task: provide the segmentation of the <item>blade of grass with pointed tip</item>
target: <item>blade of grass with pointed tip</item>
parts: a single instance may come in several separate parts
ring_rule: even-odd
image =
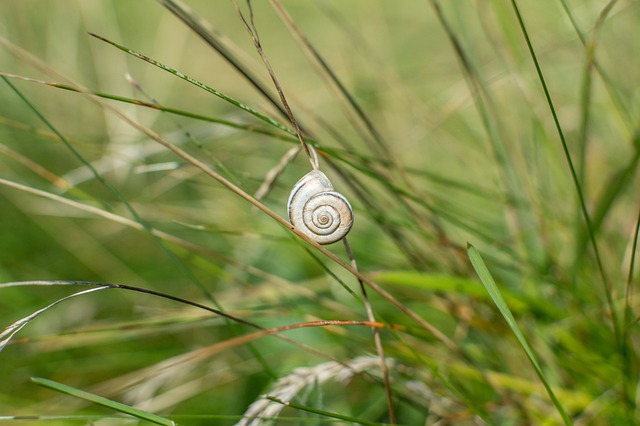
[[[6,328],[0,335],[0,352],[4,349],[11,339],[30,322],[41,314],[59,304],[69,299],[92,292],[102,290],[108,287],[99,287],[88,290],[81,291],[62,298],[50,304],[15,322]]]
[[[480,254],[474,246],[467,244],[467,254],[472,264],[482,283],[488,292],[503,317],[513,332],[545,388],[553,404],[554,404],[566,425],[573,425],[572,421],[556,397],[539,364],[533,351],[517,323],[510,309],[497,286],[492,276],[484,262]]]
[[[55,382],[44,378],[32,377],[31,381],[41,386],[85,400],[90,401],[95,403],[122,413],[160,425],[171,426],[175,426],[175,422],[160,416],[138,409],[129,406],[91,393],[74,388],[70,386]]]
[[[180,78],[202,89],[239,108],[261,120],[289,134],[296,136],[294,131],[282,123],[252,108],[247,105],[232,98],[215,89],[188,76],[174,69],[151,58],[126,47],[118,44],[105,38],[93,33],[88,34],[115,47],[120,50],[125,52],[155,66]]]
[[[166,112],[173,114],[198,120],[210,122],[222,125],[239,130],[261,134],[271,137],[296,142],[297,144],[297,139],[276,132],[266,128],[262,128],[258,127],[254,124],[248,124],[238,123],[218,118],[173,108],[159,104],[147,102],[140,100],[103,92],[95,91],[88,91],[87,93],[103,98]],[[78,93],[85,93],[84,91],[70,85],[36,79],[4,72],[0,72],[0,76],[10,78],[41,84],[60,89]],[[316,143],[315,141],[307,140],[311,143]]]

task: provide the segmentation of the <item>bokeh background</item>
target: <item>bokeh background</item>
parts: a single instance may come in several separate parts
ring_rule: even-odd
[[[577,176],[574,182],[562,143],[511,1],[463,2],[353,0],[348,2],[281,2],[293,20],[363,112],[366,121],[299,44],[269,2],[253,1],[254,21],[265,52],[297,118],[319,146],[321,167],[354,206],[356,221],[349,238],[360,269],[454,341],[460,353],[453,352],[376,294],[371,294],[373,309],[382,320],[408,327],[407,335],[382,334],[390,355],[407,368],[397,370],[399,420],[405,424],[537,424],[561,421],[511,332],[477,279],[465,252],[468,241],[480,250],[571,417],[581,424],[621,424],[636,416],[638,305],[632,291],[639,281],[630,274],[639,201],[640,46],[637,40],[640,3],[633,1],[516,2],[542,71]],[[77,201],[175,235],[207,252],[152,237],[149,233],[6,184],[0,185],[0,281],[81,280],[125,284],[162,292],[223,309],[267,328],[316,319],[366,319],[361,301],[344,288],[358,292],[357,280],[250,204],[165,149],[84,94],[10,77],[0,82],[0,178]],[[162,369],[157,363],[251,331],[196,308],[144,294],[111,289],[65,301],[29,323],[0,354],[0,415],[98,415],[95,421],[107,424],[109,411],[34,385],[29,377],[45,377],[158,413],[206,416],[181,419],[190,424],[233,424],[251,403],[296,367],[318,365],[327,359],[272,337],[220,351],[200,360]],[[271,131],[276,137],[113,100],[102,100],[188,151],[252,195],[296,140],[225,101],[91,36],[92,32],[157,60],[285,124],[289,122],[222,57],[160,3],[152,0],[5,0],[0,3],[0,72],[56,83],[77,84],[93,91],[146,102]],[[190,0],[185,3],[272,94],[277,93],[231,1]],[[310,406],[381,422],[387,420],[383,388],[358,378],[343,386],[319,386],[299,401]],[[343,362],[376,352],[367,327],[295,330],[286,335]],[[0,326],[6,326],[79,289],[53,286],[0,287]],[[263,203],[285,218],[289,188],[310,168],[302,153],[282,173]],[[584,197],[600,257],[595,256],[577,194],[576,181]],[[429,398],[403,395],[403,383],[414,380],[429,391]],[[328,248],[348,262],[341,244]],[[614,337],[614,322],[625,336]]]

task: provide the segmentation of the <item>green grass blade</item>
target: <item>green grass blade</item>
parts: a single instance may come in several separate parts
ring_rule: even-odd
[[[282,4],[277,0],[272,0],[271,4],[300,47],[317,67],[319,73],[324,73],[325,77],[334,84],[338,91],[344,98],[355,114],[355,115],[377,145],[372,145],[366,135],[362,135],[363,141],[379,156],[385,158],[390,158],[391,154],[387,143],[383,138],[381,134],[363,108],[349,91],[333,69],[308,38],[301,30],[292,17]],[[358,126],[354,126],[355,130],[359,131]]]
[[[184,80],[210,93],[267,123],[285,132],[295,136],[296,132],[282,123],[252,108],[247,105],[232,98],[211,87],[192,78],[174,69],[151,58],[126,47],[118,44],[105,38],[93,33],[89,33],[90,35],[115,47],[120,50],[125,52]]]
[[[488,292],[503,317],[515,335],[541,381],[545,388],[551,400],[556,407],[563,420],[566,425],[573,425],[572,421],[556,397],[539,364],[532,349],[531,348],[517,323],[510,309],[497,286],[492,276],[484,262],[479,252],[470,244],[468,244],[467,253],[472,264],[482,283]]]
[[[412,201],[425,208],[431,213],[455,225],[471,232],[476,236],[487,242],[491,238],[482,232],[482,227],[472,227],[449,213],[444,209],[439,209],[435,203],[430,203],[425,199],[395,185],[386,178],[363,164],[369,162],[366,157],[348,151],[326,147],[321,147],[315,140],[305,137],[305,141],[313,146],[321,152],[351,167],[369,177],[373,178],[398,199],[404,199]],[[237,123],[199,114],[188,112],[178,109],[103,92],[85,92],[103,98],[153,109],[198,120],[216,123],[239,130],[261,134],[291,143],[298,143],[296,138],[265,128],[259,128],[254,125]],[[2,79],[13,78],[49,86],[78,93],[84,93],[84,91],[70,85],[51,82],[0,72]],[[368,206],[368,210],[374,211],[376,206]],[[355,156],[355,161],[351,160],[346,156]],[[355,181],[355,176],[349,176],[350,181]],[[425,259],[420,259],[417,263],[423,263]]]
[[[41,386],[63,393],[98,404],[116,411],[130,415],[137,418],[161,425],[170,426],[175,426],[175,422],[160,416],[141,410],[129,406],[91,393],[74,388],[70,386],[55,382],[44,378],[32,377],[31,381]]]
[[[225,44],[221,38],[218,31],[214,30],[211,23],[205,20],[200,16],[195,15],[193,11],[187,8],[181,3],[170,0],[158,0],[159,2],[215,50],[234,68],[247,80],[249,84],[253,87],[262,95],[279,111],[282,117],[287,117],[286,111],[278,101],[259,80],[254,74],[250,67],[242,63]]]
[[[538,229],[538,224],[532,212],[531,202],[526,196],[526,192],[523,187],[523,182],[518,170],[514,166],[503,135],[504,129],[491,92],[486,86],[478,68],[474,63],[458,35],[445,15],[440,3],[435,0],[431,0],[430,3],[434,12],[447,36],[460,63],[461,70],[464,76],[475,106],[479,115],[484,129],[492,148],[492,154],[500,171],[502,183],[507,199],[516,213],[516,233],[519,237],[525,250],[523,254],[527,256],[535,266],[543,265],[545,261],[545,254],[537,234],[534,230]]]
[[[640,164],[640,132],[632,139],[632,144],[635,148],[635,152],[630,156],[629,160],[624,166],[617,170],[607,179],[602,194],[596,203],[591,220],[592,228],[592,232],[597,235],[603,223],[616,203],[629,187],[632,186]],[[578,236],[576,248],[576,255],[575,264],[579,263],[582,256],[589,243],[589,229],[582,228],[582,232]]]
[[[481,288],[477,286],[477,281],[470,278],[460,277],[446,274],[426,273],[417,271],[401,270],[389,270],[375,274],[375,278],[382,284],[387,285],[393,285],[406,288],[430,291],[436,291],[468,296],[483,299],[488,299],[486,292]],[[510,293],[504,294],[510,305],[517,311],[525,310],[527,306],[525,302],[521,300],[519,295]]]
[[[635,261],[636,255],[638,251],[638,239],[640,232],[640,211],[639,209],[636,221],[635,228],[632,241],[632,247],[631,251],[630,256],[629,268],[625,285],[625,319],[624,323],[625,327],[632,325],[628,322],[630,319],[630,310],[632,305],[631,298],[632,284],[635,266]]]
[[[96,291],[102,290],[108,287],[104,286],[94,288],[87,290],[81,291],[59,299],[43,308],[39,309],[27,316],[22,318],[5,328],[5,329],[0,335],[0,352],[6,347],[12,338],[28,324],[33,320],[43,313],[61,303],[72,298]],[[0,283],[0,288],[4,287],[4,285]]]
[[[282,133],[266,128],[257,127],[255,124],[249,124],[239,123],[231,121],[170,107],[156,103],[145,102],[141,100],[98,91],[85,91],[71,85],[36,79],[4,72],[0,72],[0,77],[18,79],[34,83],[46,85],[52,87],[77,93],[87,93],[102,98],[139,106],[201,121],[204,121],[218,124],[238,130],[265,135],[271,137],[291,142],[298,143],[295,137],[283,135]],[[308,143],[317,144],[315,141],[305,138]]]
[[[616,86],[615,81],[606,71],[596,56],[593,56],[593,66],[598,73],[608,94],[625,125],[630,132],[634,132],[634,119],[630,113],[632,110],[624,100]],[[588,38],[580,27],[571,9],[568,5],[566,0],[560,0],[561,5],[580,41],[584,48],[592,50],[595,42],[595,37]],[[611,11],[617,0],[610,0],[603,8],[597,21],[595,27],[591,32],[594,36],[598,33],[602,25]]]
[[[366,425],[371,426],[382,426],[386,423],[381,423],[368,421],[361,419],[355,418],[351,416],[343,415],[299,404],[290,401],[286,402],[274,397],[266,396],[266,399],[282,404],[288,407],[296,408],[296,409],[310,413],[317,414],[333,419],[348,421],[354,424]]]
[[[629,268],[624,292],[625,296],[623,320],[623,350],[622,354],[623,358],[623,371],[631,377],[637,377],[640,366],[638,362],[638,358],[637,351],[634,347],[632,329],[637,323],[634,319],[634,311],[632,305],[632,284],[635,266],[635,260],[638,249],[638,239],[640,232],[640,211],[639,209],[633,233],[632,246],[630,255]],[[623,394],[632,417],[637,407],[636,400],[638,392],[635,381],[629,380],[624,385]]]
[[[613,331],[616,344],[620,349],[621,343],[620,327],[617,312],[614,305],[611,286],[608,280],[600,253],[599,247],[596,240],[594,229],[590,215],[587,209],[585,196],[577,174],[564,132],[561,125],[545,79],[533,45],[516,1],[511,0],[512,5],[532,60],[546,100],[558,134],[577,194],[581,211],[585,222],[596,261],[597,268],[600,273],[606,300],[612,319]]]
[[[95,179],[117,198],[125,207],[136,221],[141,225],[143,229],[168,257],[171,261],[175,262],[185,275],[203,294],[206,298],[219,308],[221,307],[213,296],[196,276],[191,271],[181,259],[180,259],[165,245],[163,241],[154,235],[151,226],[142,218],[134,207],[118,189],[107,181],[79,151],[75,149],[69,141],[39,110],[6,76],[0,74],[0,77],[25,104],[59,139],[78,161],[90,170]]]

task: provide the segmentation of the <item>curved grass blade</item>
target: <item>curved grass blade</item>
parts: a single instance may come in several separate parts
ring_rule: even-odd
[[[517,323],[511,311],[477,249],[468,243],[467,250],[468,256],[472,264],[482,283],[491,297],[501,314],[513,332],[545,388],[553,404],[554,404],[566,425],[572,425],[573,423],[554,393],[541,368],[532,349],[529,345],[525,337]]]
[[[77,398],[83,399],[128,415],[157,424],[165,426],[176,426],[175,422],[169,419],[138,409],[132,407],[122,403],[110,400],[101,396],[77,389],[67,385],[43,378],[32,377],[31,381],[36,384],[53,390],[73,396]]]
[[[318,320],[291,324],[269,329],[243,319],[193,301],[168,294],[148,289],[120,284],[84,281],[24,281],[16,282],[0,283],[0,288],[18,287],[35,285],[40,286],[87,286],[94,287],[90,291],[107,288],[125,290],[159,297],[195,307],[212,313],[229,320],[233,320],[234,324],[249,326],[259,331],[248,334],[244,334],[212,344],[203,348],[174,357],[169,360],[144,369],[148,373],[147,377],[154,377],[153,372],[155,368],[168,363],[174,365],[184,362],[192,362],[197,359],[204,359],[222,351],[242,345],[247,345],[250,349],[254,341],[266,336],[273,336],[281,340],[292,344],[314,355],[339,363],[339,361],[324,352],[282,334],[287,331],[304,328],[328,327],[333,326],[361,326],[377,328],[387,328],[401,330],[405,327],[393,324],[385,324],[378,322],[351,320]],[[89,293],[88,290],[77,294]],[[10,339],[19,329],[11,334]],[[69,297],[55,303],[59,303]]]
[[[16,94],[27,106],[59,139],[72,154],[79,161],[88,169],[98,182],[102,185],[118,199],[132,216],[141,226],[171,261],[175,263],[190,281],[201,291],[203,295],[215,305],[220,308],[220,306],[213,296],[204,285],[180,259],[165,245],[163,241],[153,234],[151,227],[138,213],[134,207],[128,201],[125,196],[106,180],[80,152],[76,150],[63,134],[43,115],[33,103],[29,101],[26,97],[7,77],[0,75],[0,77]]]
[[[88,290],[84,290],[62,298],[50,304],[15,322],[6,328],[0,335],[0,352],[3,350],[13,337],[29,323],[41,314],[59,304],[69,299],[82,295],[108,288],[108,286],[99,286]]]

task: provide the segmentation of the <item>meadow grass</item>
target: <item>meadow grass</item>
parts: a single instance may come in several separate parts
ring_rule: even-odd
[[[630,36],[640,21],[640,4],[629,1],[486,2],[468,3],[429,1],[390,2],[363,0],[335,3],[282,1],[64,1],[10,0],[0,4],[0,321],[0,421],[10,424],[239,424],[618,425],[638,423],[638,355],[637,246],[640,223],[640,159],[639,44]],[[286,202],[293,184],[312,168],[322,169],[354,208],[355,222],[347,241],[322,247],[288,223]]]

